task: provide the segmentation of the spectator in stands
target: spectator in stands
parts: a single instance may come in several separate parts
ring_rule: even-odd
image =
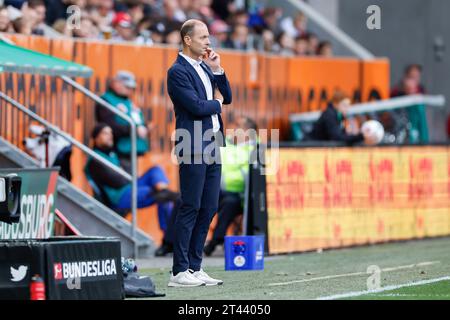
[[[137,181],[137,208],[144,208],[156,204],[158,205],[158,217],[161,230],[166,231],[168,222],[173,208],[173,202],[179,198],[179,194],[168,189],[169,182],[163,170],[160,167],[156,166],[147,170]],[[130,181],[94,158],[90,157],[87,162],[84,169],[86,175],[91,184],[94,183],[107,198],[105,204],[116,211],[131,208],[131,185]],[[103,123],[98,123],[92,131],[92,137],[94,141],[94,151],[104,159],[115,165],[120,167],[119,159],[117,155],[114,151],[114,143],[112,129],[107,125]]]
[[[48,37],[55,37],[62,36],[57,31],[48,25],[47,25],[45,20],[46,18],[46,13],[47,9],[44,0],[28,0],[22,7],[22,11],[26,9],[34,12],[35,17],[35,21],[32,27],[32,34],[45,36]]]
[[[68,18],[73,12],[68,12],[68,7],[74,5],[78,8],[83,12],[85,9],[87,4],[86,0],[46,0],[46,21],[47,25],[53,25],[58,19],[62,19],[67,20]]]
[[[73,36],[73,37],[87,39],[95,39],[100,37],[100,32],[95,23],[86,15],[80,19],[80,23],[79,28],[73,28],[72,32]]]
[[[64,19],[57,19],[52,26],[53,29],[57,32],[67,37],[72,37],[74,36],[73,31]]]
[[[391,98],[406,95],[405,90],[405,84],[407,78],[411,78],[418,85],[414,85],[416,88],[413,90],[420,94],[425,94],[426,90],[422,83],[422,66],[418,64],[411,64],[406,66],[404,70],[402,79],[398,85],[391,89]]]
[[[450,114],[447,118],[447,123],[446,127],[447,135],[447,141],[450,141]]]
[[[7,1],[3,11],[3,19],[5,26],[7,32],[18,33],[24,34],[31,35],[34,27],[37,21],[37,13],[33,10],[28,7],[28,3],[24,2],[13,2]]]
[[[237,8],[236,7],[235,0],[213,0],[211,6],[211,7],[216,15],[221,19],[225,21],[235,12]]]
[[[319,43],[317,50],[317,55],[321,57],[329,58],[333,56],[332,46],[330,42],[326,41],[323,41]]]
[[[251,12],[247,11],[242,3],[230,0],[93,0],[17,0],[15,6],[23,10],[18,15],[9,13],[9,24],[4,11],[2,29],[25,34],[36,34],[48,36],[67,36],[92,39],[110,39],[121,42],[131,42],[142,45],[150,45],[163,43],[178,44],[178,37],[172,30],[178,30],[181,22],[193,18],[203,20],[210,28],[213,47],[225,47],[229,49],[246,50],[254,48],[260,51],[275,53],[290,56],[295,55],[332,56],[332,49],[328,42],[324,42],[319,46],[319,39],[315,35],[307,33],[307,18],[301,11],[293,17],[282,18],[282,9],[278,7],[266,7],[257,3]],[[67,10],[72,4],[81,10],[81,27],[72,29],[70,25],[74,20],[68,17],[76,12]],[[420,76],[420,66],[413,67],[410,72]],[[305,55],[305,36],[308,40],[308,49]],[[278,35],[279,43],[273,43],[274,35]]]
[[[308,33],[308,43],[309,41],[308,50],[308,55],[314,56],[317,54],[319,43],[320,42],[318,36],[312,33]]]
[[[11,6],[18,9],[21,9],[22,5],[28,0],[3,0],[5,1],[0,1],[0,3],[4,4],[6,7]]]
[[[299,36],[295,39],[294,50],[295,55],[300,56],[304,56],[308,55],[308,36],[306,35],[301,35],[303,36]]]
[[[195,0],[191,2],[191,10],[188,14],[187,18],[190,19],[197,19],[203,21],[208,25],[212,23],[216,18],[213,10],[211,9],[210,4],[210,0]]]
[[[284,56],[293,56],[294,54],[294,46],[295,44],[294,39],[285,32],[281,32],[278,36],[276,41],[278,46],[276,50],[276,54],[277,53]]]
[[[122,112],[130,117],[135,122],[137,129],[137,155],[143,155],[148,151],[149,145],[148,134],[149,136],[149,126],[146,125],[142,111],[139,107],[135,106],[131,99],[132,95],[137,84],[134,76],[131,72],[125,71],[118,71],[110,83],[107,92],[101,97]],[[121,165],[127,172],[131,172],[131,146],[130,127],[126,121],[100,105],[96,105],[96,118],[98,122],[106,123],[112,128],[113,132],[116,150],[121,161]]]
[[[243,10],[238,10],[235,12],[226,20],[224,21],[228,21],[229,24],[234,26],[239,25],[243,25],[248,26],[249,19],[249,15],[246,10],[241,9]]]
[[[181,9],[177,0],[165,0],[163,4],[164,10],[164,15],[165,19],[169,22],[175,22],[180,23],[184,22],[187,18],[186,14]]]
[[[130,15],[131,19],[133,25],[137,25],[144,17],[145,16],[144,9],[144,4],[142,1],[138,0],[126,0],[125,2],[124,0],[126,7],[127,5],[127,13]]]
[[[227,41],[228,33],[230,29],[229,27],[224,21],[220,20],[216,20],[209,26],[210,34],[211,47],[216,48],[220,48],[224,46],[226,41]]]
[[[12,23],[9,17],[7,8],[3,6],[0,6],[0,32],[13,32],[14,30]]]
[[[282,19],[280,23],[281,29],[293,38],[301,37],[302,36],[306,34],[307,34],[307,18],[302,12],[298,12],[295,16],[294,18],[290,17],[289,16]]]
[[[115,41],[120,41],[118,42],[127,41],[132,41],[132,42],[136,40],[136,36],[131,16],[127,13],[123,12],[118,12],[115,16],[112,23],[115,32],[112,38]]]
[[[279,20],[282,16],[282,12],[281,8],[273,7],[269,7],[264,10],[262,17],[264,22],[264,27],[267,28],[271,29],[275,34],[279,34],[281,31],[279,24]]]
[[[261,50],[265,52],[275,52],[277,48],[275,41],[275,37],[273,33],[270,29],[266,29],[262,31],[261,40],[262,40],[261,45]]]
[[[165,41],[164,41],[166,44],[174,46],[179,47],[181,43],[181,36],[179,30],[179,29],[177,30],[173,30],[168,33],[165,37]]]
[[[102,32],[109,30],[112,24],[112,22],[115,16],[114,5],[114,0],[100,0],[102,1],[97,1],[91,5],[89,12],[90,17],[92,20],[98,27]]]
[[[350,107],[350,100],[341,90],[337,90],[334,94],[326,110],[322,113],[320,117],[314,125],[309,137],[311,140],[324,141],[337,141],[344,142],[348,144],[352,144],[362,142],[365,140],[367,144],[373,144],[369,137],[365,137],[363,133],[353,134],[347,134],[344,123],[347,111]]]
[[[155,24],[153,20],[150,16],[149,16],[142,18],[139,22],[136,27],[136,32],[138,35],[135,42],[137,44],[150,45],[150,46],[156,43],[162,43],[163,41],[163,33],[160,33],[152,32]]]
[[[419,104],[408,107],[406,110],[409,123],[408,137],[410,143],[429,143],[429,138],[428,129],[426,113],[425,108],[427,107],[423,104]],[[420,94],[420,83],[417,82],[417,77],[409,76],[404,79],[403,84],[404,95],[409,95]]]
[[[211,256],[217,245],[224,244],[224,238],[229,227],[237,217],[243,214],[243,210],[245,194],[245,187],[247,179],[251,153],[253,152],[257,143],[257,125],[251,118],[245,117],[241,117],[235,122],[234,129],[242,129],[252,133],[241,135],[236,133],[237,143],[235,144],[231,141],[227,140],[227,145],[221,154],[222,160],[222,175],[221,190],[219,200],[218,217],[217,224],[214,230],[212,238],[204,248],[204,252],[207,256]],[[229,128],[233,127],[229,125]]]
[[[412,78],[416,81],[417,85],[416,91],[421,94],[425,94],[426,90],[422,82],[422,66],[418,64],[409,64],[405,69],[405,76],[411,78]]]
[[[156,44],[160,44],[164,42],[164,36],[166,32],[166,28],[163,22],[157,22],[153,24],[149,28],[151,40]]]
[[[247,40],[249,31],[247,26],[243,25],[236,25],[233,29],[230,38],[224,43],[224,47],[226,48],[240,50],[247,50]]]
[[[414,105],[404,110],[394,111],[390,112],[391,117],[395,119],[408,118],[408,139],[410,143],[429,143],[429,135],[425,108],[425,105],[421,104],[419,105]],[[410,64],[405,68],[402,80],[400,84],[391,90],[391,97],[396,97],[408,95],[421,94],[425,94],[425,89],[421,82],[422,67],[417,64]]]
[[[32,35],[35,28],[38,24],[38,14],[25,3],[22,7],[21,11],[17,18],[15,18],[12,22],[14,28],[14,32],[26,35]]]

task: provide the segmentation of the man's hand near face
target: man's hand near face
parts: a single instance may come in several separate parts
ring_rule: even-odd
[[[220,65],[220,55],[215,52],[214,50],[210,49],[207,50],[207,55],[203,61],[210,67],[213,72],[217,73],[222,71],[222,69]]]

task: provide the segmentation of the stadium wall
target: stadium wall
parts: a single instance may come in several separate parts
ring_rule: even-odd
[[[292,113],[324,109],[327,100],[335,89],[340,88],[354,98],[355,102],[387,98],[389,93],[389,61],[385,59],[364,62],[356,59],[342,58],[329,59],[317,58],[290,58],[232,51],[221,51],[222,63],[230,80],[233,92],[233,104],[225,109],[225,124],[236,116],[245,115],[256,119],[260,127],[270,129],[279,128],[281,140],[286,140],[289,136],[288,114]],[[86,65],[94,69],[92,78],[77,80],[96,94],[102,94],[107,86],[107,82],[117,70],[126,69],[136,74],[138,84],[134,101],[142,108],[147,119],[156,125],[150,135],[151,149],[148,155],[139,159],[139,169],[140,173],[153,164],[161,165],[167,172],[173,188],[178,188],[177,170],[170,160],[171,143],[170,139],[174,126],[174,115],[171,102],[166,91],[166,72],[177,56],[177,48],[153,47],[67,39],[50,39],[41,37],[4,34],[18,45]],[[0,89],[85,144],[90,145],[90,134],[95,122],[93,102],[58,79],[45,76],[2,73],[0,77]],[[1,100],[0,105],[0,135],[17,146],[22,147],[22,139],[28,135],[29,119]],[[71,162],[73,177],[72,183],[89,193],[90,189],[82,171],[86,159],[83,153],[75,147]],[[157,239],[161,238],[155,207],[139,211],[139,226]]]

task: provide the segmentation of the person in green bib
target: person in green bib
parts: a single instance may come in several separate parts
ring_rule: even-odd
[[[136,80],[134,74],[128,71],[121,70],[117,72],[115,76],[110,82],[108,90],[100,97],[127,115],[135,122],[137,129],[137,155],[140,156],[145,154],[149,149],[149,142],[148,138],[149,132],[149,126],[146,125],[142,110],[132,102],[131,98],[136,86]],[[125,171],[131,173],[131,134],[129,124],[123,119],[104,107],[97,104],[95,110],[97,123],[104,123],[111,127],[113,131],[115,150],[120,160],[121,165]]]
[[[234,128],[234,137],[237,141],[231,141],[228,137],[226,147],[222,148],[221,156],[222,168],[221,189],[219,198],[218,221],[213,233],[212,239],[208,242],[204,248],[205,255],[210,256],[218,245],[222,245],[228,228],[238,216],[243,214],[246,182],[248,175],[252,151],[253,153],[258,142],[257,133],[257,125],[250,117],[239,117],[235,123],[228,126]],[[243,128],[243,132],[236,131]]]

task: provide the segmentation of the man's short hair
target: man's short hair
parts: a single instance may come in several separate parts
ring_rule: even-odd
[[[28,0],[27,2],[29,7],[34,9],[35,8],[39,6],[45,6],[45,4],[44,0]]]
[[[422,72],[422,66],[420,64],[414,63],[415,64],[410,64],[405,67],[404,72],[405,75],[409,74],[413,69],[417,69],[420,72]]]
[[[182,27],[181,25],[180,33],[183,46],[185,45],[184,38],[185,36],[189,36],[191,37],[193,35],[195,26],[201,24],[202,22],[198,20],[192,19],[190,19],[183,23]]]
[[[109,125],[101,122],[102,123],[97,123],[93,129],[91,133],[91,137],[94,139],[96,139],[99,134],[101,133],[104,128],[109,127]]]
[[[346,99],[349,99],[349,96],[343,91],[339,89],[336,89],[333,94],[331,99],[331,103],[335,106],[339,104],[342,101]]]
[[[258,130],[258,127],[256,123],[252,118],[248,117],[243,117],[245,129],[257,130]]]

